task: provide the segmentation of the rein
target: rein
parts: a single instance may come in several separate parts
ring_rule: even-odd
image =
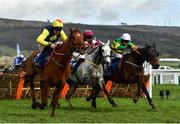
[[[99,65],[98,65],[90,61],[86,60],[85,61],[85,62],[90,64],[98,68],[101,66]]]
[[[67,66],[66,64],[66,66],[61,64],[54,59],[54,57],[52,57],[52,59],[59,67],[66,68]]]
[[[54,50],[56,49],[53,49],[53,53],[59,56],[64,56],[64,54],[60,53],[58,53]]]
[[[145,57],[141,55],[141,53],[137,50],[133,50],[139,55],[145,60]]]
[[[126,63],[132,65],[137,68],[141,67],[137,65],[128,61],[125,61]]]
[[[55,55],[61,56],[65,56],[66,54],[67,53],[62,54],[64,53],[59,53],[54,50],[56,49],[53,49],[52,56],[51,54],[52,59],[55,63],[55,64],[59,66],[60,67],[65,68],[69,65],[65,65],[58,63],[60,62],[57,62],[53,56],[53,52]],[[67,41],[64,45],[64,47],[67,46],[68,42]],[[70,43],[70,38],[69,41]]]
[[[132,65],[137,68],[140,68],[140,66],[128,61],[125,61],[126,63]],[[134,50],[137,54],[145,60],[144,56],[142,56],[140,52],[138,50]]]
[[[64,56],[66,54],[58,53],[56,52],[54,48],[53,51],[51,55],[52,60],[56,63],[55,64],[59,66],[59,67],[66,68],[67,66],[66,64],[66,66],[61,64],[55,60],[54,56],[53,58],[53,53],[56,55],[60,56]]]

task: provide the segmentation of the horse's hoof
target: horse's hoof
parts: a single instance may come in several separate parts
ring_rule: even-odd
[[[119,106],[115,103],[111,105],[113,106],[111,107],[117,107]]]
[[[42,110],[44,110],[44,106],[43,108],[40,104],[39,108]]]
[[[98,107],[92,106],[92,107],[95,111],[97,108]]]
[[[91,99],[91,97],[89,95],[87,98],[86,96],[86,101],[90,101]]]
[[[56,108],[60,108],[60,105],[59,102],[56,106]]]
[[[158,108],[152,103],[153,102],[149,103],[153,110],[156,110]]]
[[[133,98],[133,102],[136,103],[139,101],[135,98]]]
[[[32,108],[35,109],[38,107],[39,107],[40,103],[39,105],[39,102],[35,102],[33,103],[32,104]]]
[[[37,108],[37,106],[33,104],[32,103],[32,108],[35,109]]]
[[[73,111],[74,111],[74,107],[72,106],[70,106],[70,110]]]
[[[54,117],[56,115],[53,113],[51,113],[51,117]]]
[[[97,109],[96,105],[92,105],[93,110],[94,109]]]
[[[152,106],[153,111],[154,110],[157,110],[157,107],[156,106]]]
[[[40,104],[39,107],[41,110],[45,110],[44,109],[46,105],[42,104]]]
[[[67,102],[68,102],[70,98],[66,95],[65,98]]]

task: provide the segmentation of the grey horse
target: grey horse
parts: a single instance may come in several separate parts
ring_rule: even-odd
[[[69,89],[66,96],[66,99],[72,110],[73,108],[73,107],[71,103],[70,98],[75,91],[79,83],[80,84],[85,84],[92,85],[93,89],[94,89],[92,94],[94,94],[92,97],[92,107],[95,108],[96,108],[96,99],[100,89],[102,89],[107,97],[110,103],[113,107],[117,106],[117,105],[109,95],[105,87],[105,83],[103,77],[103,69],[102,62],[104,66],[105,65],[109,65],[111,63],[110,54],[111,50],[109,44],[109,42],[108,42],[97,48],[97,49],[90,53],[85,56],[85,61],[81,63],[77,69],[77,71],[71,75],[67,81],[67,82],[69,85]]]

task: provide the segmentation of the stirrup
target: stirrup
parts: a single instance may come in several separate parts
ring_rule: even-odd
[[[37,62],[35,62],[35,66],[38,68],[42,68],[44,67]]]

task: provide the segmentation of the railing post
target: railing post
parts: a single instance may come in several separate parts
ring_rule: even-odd
[[[150,75],[149,79],[148,83],[149,81],[148,85],[148,88],[147,88],[151,99],[152,97],[152,66],[150,64],[148,67],[148,74]]]

